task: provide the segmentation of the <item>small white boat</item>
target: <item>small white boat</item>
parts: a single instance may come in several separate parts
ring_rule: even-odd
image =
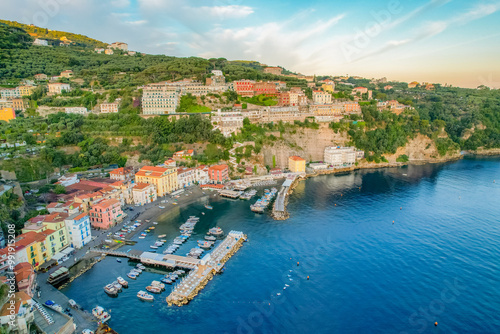
[[[127,277],[131,278],[129,279],[134,279],[134,281],[137,277],[137,274],[131,272],[127,274]]]
[[[153,249],[158,249],[158,246],[152,245],[149,247]]]
[[[154,297],[142,290],[137,293],[137,297],[142,300],[147,301],[153,301],[154,299]]]
[[[159,239],[167,237],[166,236],[166,234],[163,234],[158,236]]]
[[[118,277],[117,280],[118,283],[124,287],[128,287],[128,282],[121,277]]]
[[[146,289],[147,291],[152,293],[159,294],[162,292],[161,288],[153,286],[147,286]]]
[[[104,308],[100,307],[101,306],[97,306],[93,309],[92,310],[92,315],[98,319],[101,323],[104,323],[110,319],[111,317],[108,312],[105,311]]]

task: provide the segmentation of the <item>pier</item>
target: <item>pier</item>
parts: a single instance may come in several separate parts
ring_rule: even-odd
[[[241,191],[225,190],[221,190],[219,193],[219,195],[225,197],[233,199],[235,199],[239,198],[242,193]]]
[[[235,231],[231,231],[225,239],[210,253],[206,255],[200,260],[198,265],[181,281],[176,285],[166,300],[169,306],[174,305],[181,306],[186,304],[191,300],[205,287],[209,280],[211,280],[215,274],[221,271],[225,263],[241,246],[246,239],[246,235],[241,232]]]
[[[289,218],[289,214],[286,210],[286,206],[289,194],[291,193],[291,191],[295,186],[297,182],[298,178],[298,174],[292,174],[287,177],[277,195],[277,197],[274,203],[272,213],[272,217],[276,220],[285,220]]]

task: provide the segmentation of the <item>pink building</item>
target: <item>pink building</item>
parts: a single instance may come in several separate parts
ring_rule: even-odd
[[[213,165],[215,166],[210,166],[208,170],[209,178],[212,183],[220,184],[227,180],[229,180],[229,170],[228,165]]]
[[[123,213],[120,205],[120,201],[113,199],[107,199],[93,205],[90,211],[91,226],[102,229],[107,229],[113,226],[123,218]]]

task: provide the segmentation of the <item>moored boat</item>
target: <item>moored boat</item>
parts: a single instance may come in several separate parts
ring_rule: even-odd
[[[214,236],[207,235],[206,237],[205,235],[205,240],[212,241],[214,241],[218,239]]]
[[[157,294],[160,294],[162,290],[158,287],[148,286],[147,285],[146,290],[149,292]]]
[[[129,279],[134,279],[134,281],[137,277],[137,274],[132,272],[131,272],[127,274],[127,277],[131,278]]]
[[[128,287],[128,282],[120,276],[121,277],[117,277],[117,282],[124,287]]]
[[[113,296],[117,296],[118,294],[118,292],[112,284],[109,284],[104,287],[104,290],[108,295]]]
[[[154,299],[154,297],[142,290],[137,293],[137,297],[142,300],[147,301],[153,301]]]
[[[221,235],[223,234],[223,230],[219,227],[216,227],[209,229],[209,233],[216,236]]]
[[[213,207],[207,204],[206,204],[203,206],[207,209],[212,210],[213,208]]]
[[[92,310],[92,315],[98,319],[101,323],[104,323],[110,319],[111,317],[108,312],[106,312],[101,306],[97,306],[93,309]]]

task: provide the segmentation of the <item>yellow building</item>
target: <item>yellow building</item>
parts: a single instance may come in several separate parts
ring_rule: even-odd
[[[33,92],[35,87],[33,86],[20,86],[18,87],[20,94],[21,97],[26,96],[30,96]]]
[[[48,230],[39,233],[31,232],[24,233],[18,236],[14,245],[16,263],[27,262],[33,265],[36,270],[43,264],[51,260],[53,256],[57,251],[56,247],[53,245],[57,237],[58,231]]]
[[[29,220],[30,224],[21,229],[23,233],[33,232],[46,234],[48,243],[48,247],[53,255],[59,252],[69,246],[70,240],[65,223],[65,219],[68,218],[68,214],[59,212],[55,212],[48,215],[43,215],[35,217]]]
[[[4,121],[8,122],[11,120],[16,118],[14,109],[12,108],[1,108],[0,111],[0,121]]]
[[[298,173],[304,173],[305,171],[306,160],[300,157],[296,156],[290,156],[289,159],[289,169],[291,172]]]
[[[135,183],[146,183],[155,185],[157,190],[157,196],[160,197],[172,192],[178,189],[177,172],[177,168],[168,168],[149,166],[143,166],[135,175]]]
[[[333,94],[335,85],[334,83],[325,83],[323,84],[322,85],[322,89],[327,92],[332,92]]]

